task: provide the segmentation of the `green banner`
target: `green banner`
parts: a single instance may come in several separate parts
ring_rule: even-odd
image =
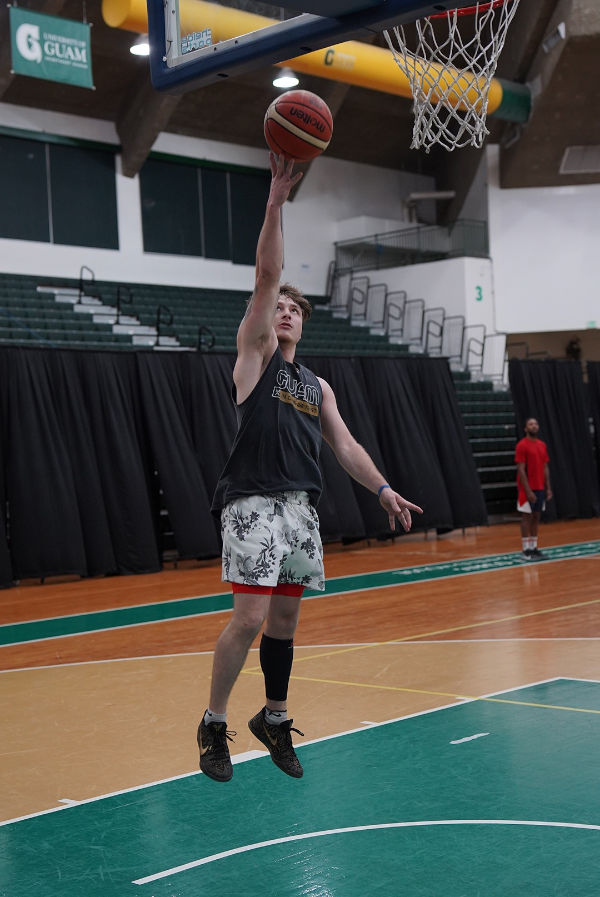
[[[10,6],[10,22],[12,69],[14,73],[47,80],[58,81],[93,89],[91,62],[90,25],[57,17],[44,15],[27,9]]]

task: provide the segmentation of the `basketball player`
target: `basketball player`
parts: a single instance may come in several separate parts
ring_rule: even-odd
[[[515,461],[517,465],[517,478],[518,492],[517,509],[521,514],[522,558],[528,561],[543,559],[544,555],[538,548],[538,531],[540,515],[545,508],[545,502],[552,498],[549,471],[549,459],[546,444],[538,438],[539,424],[535,418],[528,418],[525,424],[525,437],[516,444]]]
[[[216,489],[212,510],[221,515],[223,542],[223,579],[232,583],[234,602],[232,617],[218,639],[215,650],[209,704],[197,730],[201,771],[219,782],[233,777],[229,752],[226,716],[227,701],[256,635],[266,621],[260,645],[260,661],[265,680],[266,704],[249,722],[250,730],[269,751],[275,764],[287,774],[298,779],[304,773],[291,742],[292,722],[287,715],[287,695],[293,655],[293,642],[304,587],[324,590],[323,559],[316,505],[322,488],[318,462],[322,435],[347,473],[377,496],[394,530],[397,519],[407,532],[411,526],[411,511],[423,512],[392,489],[364,449],[354,440],[340,415],[331,386],[294,360],[304,321],[310,316],[311,306],[297,289],[280,283],[283,259],[281,209],[302,173],[292,174],[293,164],[270,153],[272,181],[257,249],[255,288],[238,331],[233,393],[240,424],[233,447]]]

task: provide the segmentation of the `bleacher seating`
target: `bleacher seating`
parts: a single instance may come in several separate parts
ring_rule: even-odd
[[[237,330],[249,295],[247,291],[165,286],[150,284],[119,284],[115,282],[93,281],[93,295],[100,294],[105,305],[116,307],[118,290],[121,286],[121,313],[138,319],[141,325],[156,327],[158,306],[165,306],[171,313],[172,323],[160,327],[160,336],[175,336],[181,348],[197,349],[200,327],[208,327],[215,337],[211,352],[235,352]],[[91,312],[75,312],[71,304],[57,302],[53,294],[38,291],[39,286],[77,288],[80,280],[64,278],[0,275],[0,343],[33,344],[55,346],[81,346],[91,348],[136,349],[130,334],[115,333],[111,324],[94,321]],[[333,318],[328,310],[316,307],[309,322],[305,324],[302,345],[302,354],[325,354],[329,355],[368,354],[402,355],[408,351],[406,346],[390,344],[386,337],[372,334],[367,329],[353,327],[350,321]],[[323,297],[309,297],[315,306],[324,301]]]
[[[53,277],[37,277],[0,274],[0,344],[132,350],[136,348],[129,333],[114,333],[112,324],[94,321],[92,311],[74,311],[72,303],[56,301],[54,293],[38,291],[38,286],[79,288],[79,280]],[[118,292],[121,287],[121,313],[135,317],[146,327],[156,327],[158,306],[166,306],[171,324],[160,326],[160,336],[176,336],[180,348],[196,350],[200,327],[209,328],[215,339],[210,351],[232,353],[236,351],[236,334],[249,294],[245,291],[224,290],[93,281],[93,294],[100,294],[105,305],[116,306]],[[468,371],[452,371],[459,403],[474,456],[489,515],[504,514],[514,510],[514,466],[515,422],[511,396],[507,390],[495,390],[491,382],[483,380],[472,381]],[[407,343],[391,344],[385,336],[371,333],[368,327],[354,326],[350,319],[333,316],[321,297],[312,296],[313,315],[305,325],[299,355],[363,355],[400,356],[410,352]]]
[[[472,381],[468,371],[452,372],[458,400],[478,472],[488,513],[491,517],[509,514],[515,511],[516,497],[514,452],[516,441],[515,417],[511,393],[507,390],[494,390],[493,383],[484,380]]]

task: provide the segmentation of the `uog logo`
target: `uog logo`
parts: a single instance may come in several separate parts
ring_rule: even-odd
[[[30,24],[22,24],[17,28],[15,37],[17,47],[21,55],[29,61],[41,63],[42,59],[42,49],[40,41],[40,30],[38,26]]]

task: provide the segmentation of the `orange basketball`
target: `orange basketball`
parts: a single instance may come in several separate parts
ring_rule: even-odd
[[[303,90],[290,90],[277,97],[267,109],[264,122],[264,131],[267,144],[273,152],[286,158],[301,161],[307,161],[317,156],[327,148],[331,139],[333,126],[332,115],[326,103],[314,93]]]

